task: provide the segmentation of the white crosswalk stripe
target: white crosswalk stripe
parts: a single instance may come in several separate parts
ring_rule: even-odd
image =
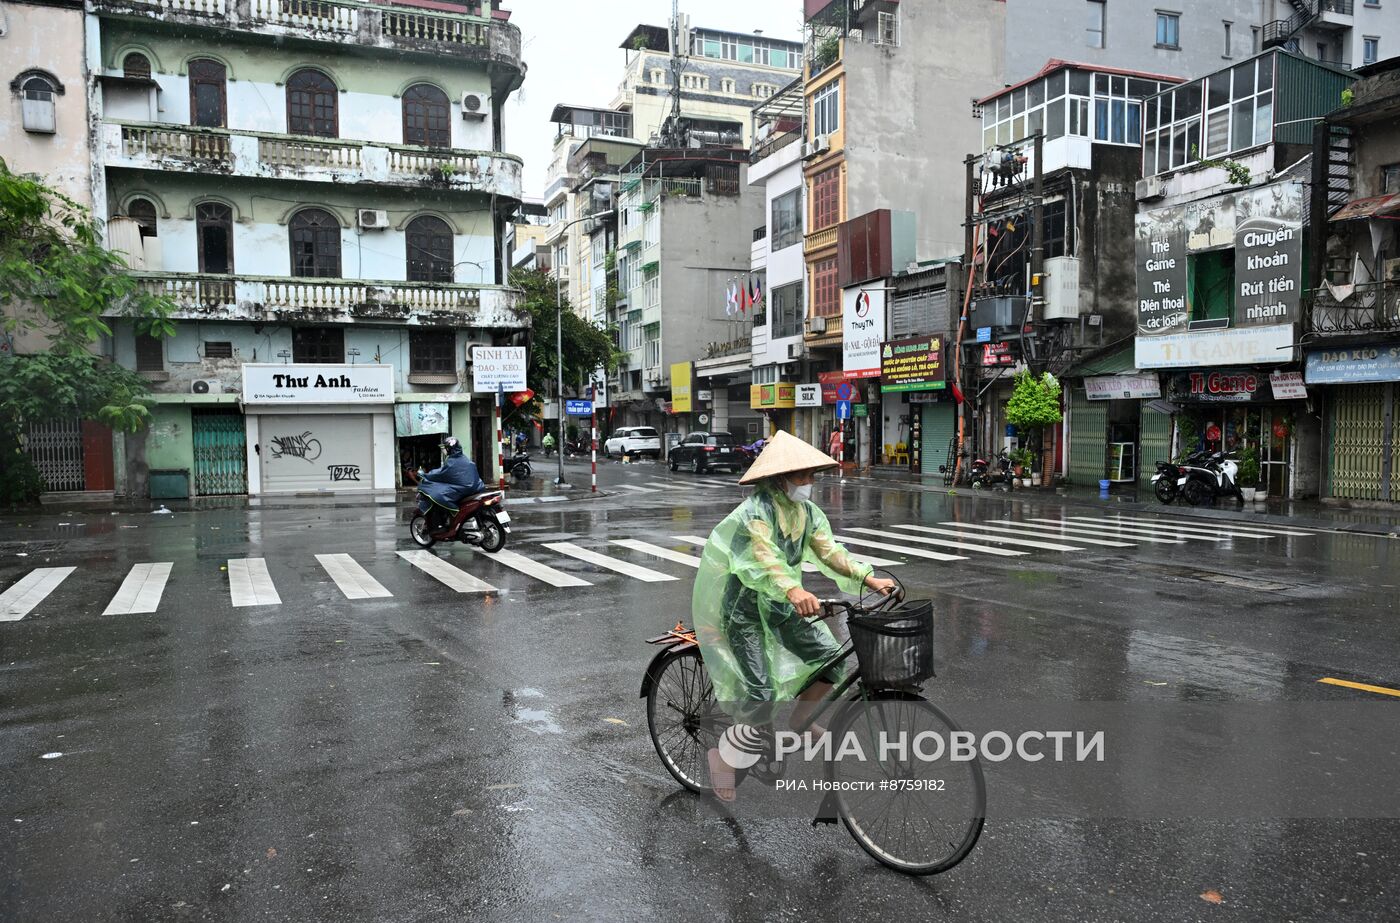
[[[172,562],[142,563],[133,565],[116,594],[102,614],[108,615],[156,613],[172,568]]]
[[[683,490],[692,491],[697,489],[694,485],[682,483],[674,481],[651,479],[646,482],[646,484],[674,490]]]
[[[995,535],[979,534],[969,531],[935,528],[917,525],[899,524],[893,528],[927,534],[939,535],[957,538],[1054,551],[1070,552],[1086,550],[1082,547],[1025,538],[1004,537]]]
[[[1242,528],[1254,531],[1262,531],[1280,535],[1304,537],[1319,534],[1318,530],[1312,530],[1289,526],[1280,526],[1271,524],[1222,519],[1208,519],[1204,517],[1185,517],[1154,514],[1143,521],[1170,523],[1196,527],[1218,524],[1229,529]]]
[[[625,575],[646,582],[674,581],[675,577],[599,553],[570,542],[558,542],[556,543],[544,543],[543,546],[557,552]]]
[[[503,549],[494,553],[481,552],[488,560],[492,560],[556,587],[576,587],[593,586],[589,581],[556,569],[508,549]]]
[[[916,557],[939,561],[948,561],[969,560],[966,556],[953,555],[916,548],[904,547],[876,541],[857,536],[837,535],[833,537],[842,543],[866,546]]]
[[[1167,538],[1142,534],[1130,534],[1115,530],[1107,530],[1090,526],[1086,524],[1066,522],[1062,520],[1032,517],[1017,524],[1029,529],[1038,529],[1042,531],[1055,531],[1066,533],[1065,537],[1077,539],[1079,534],[1086,534],[1092,536],[1112,536],[1118,538],[1131,539],[1136,543],[1159,544],[1186,544],[1185,540],[1178,538]]]
[[[75,566],[51,568],[36,568],[0,594],[0,621],[16,621],[24,618],[74,571]]]
[[[1208,520],[1195,523],[1187,523],[1161,519],[1120,517],[1109,517],[1103,521],[1138,526],[1148,526],[1159,529],[1182,533],[1234,537],[1275,538],[1292,535],[1306,537],[1309,533],[1291,532],[1287,531],[1277,532],[1229,522]],[[1080,519],[1085,517],[1074,517]]]
[[[228,559],[227,566],[232,607],[242,607],[260,605],[281,605],[281,600],[272,581],[264,558],[250,558],[248,559]]]
[[[1006,520],[994,520],[984,524],[976,524],[961,522],[944,522],[940,525],[948,525],[966,529],[983,531],[1000,534],[1027,535],[1033,537],[1043,535],[1047,538],[1059,536],[1082,545],[1090,545],[1103,547],[1124,548],[1133,547],[1133,542],[1107,540],[1062,532],[1049,527],[1021,522],[1014,525],[1008,525]]]
[[[1024,556],[1029,553],[1020,551],[946,539],[938,539],[912,535],[893,535],[885,530],[857,527],[853,527],[849,531],[879,536],[884,536],[917,543],[921,545],[929,545],[952,548],[997,556],[1008,557]]]
[[[316,559],[346,597],[350,599],[385,598],[393,595],[377,581],[348,554],[316,554]]]
[[[401,558],[458,593],[481,593],[498,592],[496,587],[471,575],[426,550],[396,551]]]
[[[630,539],[614,540],[611,543],[660,558],[693,567],[698,568],[701,562],[700,557],[673,550],[642,541]]]
[[[698,479],[692,482],[695,487],[713,489],[727,489],[740,486],[735,482],[722,482],[703,480]]]
[[[851,556],[858,561],[869,564],[875,567],[889,567],[900,566],[906,562],[881,558],[848,550]],[[706,543],[706,539],[696,535],[673,535],[672,538],[703,547]],[[804,572],[813,573],[820,572],[816,565],[804,562],[801,567]]]
[[[1136,525],[1116,520],[1087,517],[1066,517],[1066,521],[1091,527],[1107,529],[1117,534],[1161,536],[1184,539],[1190,541],[1204,541],[1216,543],[1228,541],[1231,536],[1224,534],[1209,534],[1202,532],[1183,531],[1166,528]]]
[[[613,485],[615,489],[630,491],[640,493],[652,493],[659,492],[658,488],[626,484]]]

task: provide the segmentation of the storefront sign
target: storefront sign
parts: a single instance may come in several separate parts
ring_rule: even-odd
[[[1269,380],[1274,400],[1307,399],[1307,393],[1302,373],[1298,371],[1275,371],[1270,374]]]
[[[880,347],[885,335],[885,293],[882,288],[850,288],[843,291],[843,371],[848,378],[876,377],[880,375]]]
[[[1140,369],[1227,365],[1278,364],[1292,361],[1293,328],[1291,324],[1263,327],[1247,327],[1154,336],[1138,336],[1135,340],[1135,366]]]
[[[705,402],[713,400],[713,390],[702,390],[704,389],[694,391],[694,399],[697,401]]]
[[[750,408],[767,410],[778,409],[790,409],[796,406],[795,398],[796,384],[780,382],[769,384],[757,384],[751,385],[750,398]]]
[[[906,394],[907,399],[910,404],[938,403],[952,398],[946,397],[947,391],[924,391],[922,392],[910,392]]]
[[[1302,189],[1299,183],[1277,183],[1237,193],[1235,204],[1235,325],[1255,326],[1296,322],[1300,317],[1302,254]]]
[[[945,389],[946,383],[941,363],[942,355],[942,337],[934,336],[890,341],[883,344],[881,350],[881,364],[882,392],[895,392]]]
[[[1013,349],[1013,344],[1006,342],[1002,343],[992,343],[984,345],[982,351],[982,363],[983,367],[1011,366],[1016,365],[1017,357]]]
[[[1093,400],[1139,399],[1155,399],[1161,397],[1160,383],[1156,375],[1123,375],[1119,376],[1097,376],[1084,379],[1087,398]]]
[[[692,401],[691,397],[692,383],[692,364],[688,361],[670,364],[671,400],[672,411],[676,413],[688,413],[692,411]]]
[[[392,403],[394,399],[393,367],[389,365],[374,365],[244,364],[242,368],[243,389],[242,400],[245,404],[355,404]]]
[[[526,386],[526,347],[496,347],[474,346],[471,350],[472,362],[473,392],[495,392],[502,388],[507,392],[525,390]]]
[[[1267,373],[1256,369],[1204,369],[1174,374],[1169,378],[1169,399],[1184,403],[1237,403],[1272,400],[1272,394],[1267,386]]]
[[[1306,356],[1305,379],[1308,384],[1343,384],[1400,381],[1400,346],[1365,346],[1343,349],[1309,351]]]
[[[795,406],[800,408],[822,406],[822,385],[815,383],[809,384],[796,384],[795,389]]]
[[[418,403],[399,403],[394,406],[396,433],[399,437],[410,436],[444,434],[449,431],[449,405],[444,402],[422,402]]]
[[[1135,248],[1137,291],[1137,328],[1139,337],[1162,335],[1184,327],[1188,316],[1186,300],[1187,283],[1186,240],[1184,214],[1180,208],[1172,208],[1137,212],[1135,226]]]
[[[854,417],[861,418],[869,416],[869,404],[852,404],[853,413]]]

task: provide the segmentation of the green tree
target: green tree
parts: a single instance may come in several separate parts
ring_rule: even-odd
[[[114,316],[133,318],[137,331],[163,337],[174,333],[169,316],[175,307],[168,299],[145,292],[131,275],[121,257],[103,248],[99,227],[85,208],[38,180],[14,174],[0,158],[0,307],[5,335],[34,334],[46,342],[45,352],[0,359],[0,476],[7,484],[4,499],[10,502],[31,497],[39,489],[37,476],[23,453],[21,439],[28,422],[66,413],[99,420],[121,431],[135,432],[149,419],[148,387],[139,375],[91,352],[93,344],[112,333],[109,319]]]
[[[1055,377],[1048,372],[1038,377],[1024,369],[1015,376],[1012,397],[1007,401],[1006,420],[1020,430],[1028,430],[1034,434],[1036,446],[1043,446],[1042,432],[1044,427],[1060,422],[1062,418],[1061,401],[1061,387]]]
[[[552,392],[557,381],[556,340],[557,320],[560,314],[556,300],[558,293],[554,277],[541,270],[517,270],[511,274],[511,284],[524,292],[524,308],[531,320],[532,340],[527,359],[527,385],[537,396],[519,409],[532,414],[538,412],[542,395]],[[615,327],[601,328],[575,314],[566,295],[562,300],[562,337],[563,379],[567,390],[590,378],[599,367],[613,372],[621,355],[615,345]]]

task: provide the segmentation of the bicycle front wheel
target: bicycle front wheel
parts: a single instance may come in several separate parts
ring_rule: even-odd
[[[723,716],[718,707],[709,677],[697,648],[670,653],[662,663],[647,696],[647,718],[650,735],[657,753],[672,776],[688,789],[700,793],[711,792],[708,765],[708,750],[717,746],[723,727]]]
[[[977,842],[985,822],[986,790],[979,760],[953,761],[946,758],[953,733],[961,730],[944,712],[918,695],[885,690],[852,702],[843,710],[833,728],[835,747],[844,747],[849,737],[859,744],[862,757],[841,759],[828,763],[827,778],[840,784],[834,789],[840,815],[851,835],[868,854],[888,867],[907,874],[928,875],[949,870],[966,858]],[[935,738],[945,743],[942,759],[927,759],[937,746]]]

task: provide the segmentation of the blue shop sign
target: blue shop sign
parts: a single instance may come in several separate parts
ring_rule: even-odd
[[[1343,384],[1400,381],[1400,343],[1380,346],[1364,346],[1310,351],[1306,354],[1305,367],[1305,381],[1309,384]]]

